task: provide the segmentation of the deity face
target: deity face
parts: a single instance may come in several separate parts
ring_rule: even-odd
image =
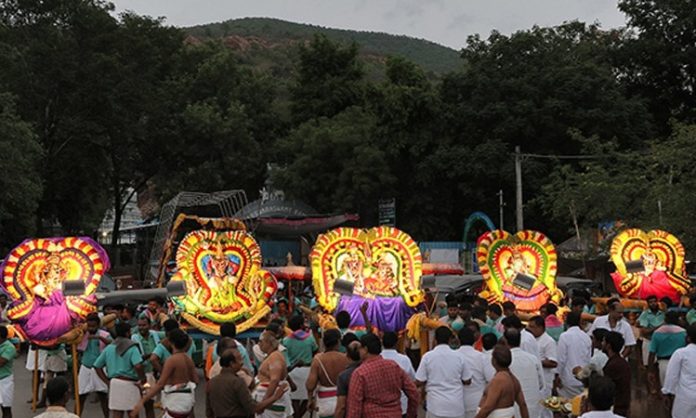
[[[521,254],[514,254],[511,258],[511,264],[513,271],[514,271],[518,273],[526,272],[527,268],[526,262]]]
[[[60,264],[60,258],[57,256],[51,256],[47,258],[47,263],[40,273],[40,279],[41,283],[45,286],[47,293],[51,293],[60,283],[62,278],[65,274],[65,270],[63,268]]]
[[[351,275],[356,276],[360,274],[361,274],[363,268],[363,264],[359,257],[355,256],[350,256],[352,257],[347,260],[346,261],[346,266]]]
[[[223,255],[216,255],[211,262],[211,266],[214,277],[222,277],[226,276],[228,272],[229,260]]]
[[[657,257],[653,254],[649,252],[646,252],[642,257],[644,267],[646,275],[648,275],[655,271],[655,270],[657,266]]]
[[[392,279],[394,275],[391,264],[383,258],[379,261],[378,265],[377,276],[382,280],[387,280]]]

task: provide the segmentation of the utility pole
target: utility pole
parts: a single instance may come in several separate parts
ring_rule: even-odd
[[[520,231],[524,229],[523,216],[523,206],[522,183],[522,171],[521,167],[522,163],[522,157],[521,153],[520,146],[515,146],[515,163],[516,185],[516,212],[517,230]]]
[[[500,230],[504,230],[504,204],[503,191],[501,188],[498,193],[499,199],[499,228]]]

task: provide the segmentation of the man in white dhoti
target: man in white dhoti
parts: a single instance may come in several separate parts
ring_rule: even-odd
[[[186,354],[190,343],[190,337],[183,331],[178,328],[170,332],[168,337],[173,346],[174,351],[165,363],[159,379],[156,384],[147,390],[144,396],[130,413],[130,418],[137,418],[145,403],[162,391],[162,406],[165,412],[162,418],[188,418],[192,411],[195,403],[195,389],[199,379],[193,360]]]
[[[94,363],[101,353],[112,341],[110,335],[107,331],[99,329],[101,322],[98,314],[94,313],[87,316],[86,321],[86,331],[81,342],[76,349],[81,353],[79,374],[78,378],[79,384],[79,396],[81,405],[84,405],[88,395],[96,392],[101,405],[104,418],[108,418],[109,413],[108,406],[108,387],[98,375],[94,367]]]
[[[543,369],[545,387],[542,396],[543,400],[551,395],[557,364],[557,346],[556,342],[550,335],[546,333],[545,319],[541,316],[533,316],[528,323],[527,329],[537,340],[540,350],[541,362]],[[544,418],[552,418],[553,414],[550,410],[543,408],[540,415]]]
[[[461,345],[458,352],[462,357],[472,373],[471,384],[464,387],[464,400],[465,418],[472,418],[476,415],[483,392],[489,381],[486,377],[485,367],[486,363],[491,364],[490,358],[483,353],[475,350],[473,346],[476,340],[473,331],[468,326],[461,329],[458,334]],[[495,369],[490,377],[492,379]]]
[[[141,396],[141,388],[146,381],[143,365],[143,359],[137,343],[130,339],[130,326],[126,323],[119,323],[115,325],[116,339],[104,349],[95,361],[94,366],[98,375],[109,387],[109,408],[112,412],[112,418],[121,418],[136,406]],[[103,367],[107,367],[104,373]]]
[[[558,363],[556,374],[555,385],[558,390],[559,395],[569,400],[583,392],[583,385],[579,380],[575,378],[574,370],[579,369],[589,364],[592,356],[592,341],[588,334],[583,331],[580,327],[581,319],[581,313],[577,312],[571,312],[567,315],[566,322],[568,329],[560,335],[557,347]]]
[[[545,389],[543,370],[541,362],[537,357],[525,351],[520,348],[521,338],[520,332],[515,329],[507,329],[504,334],[505,340],[512,354],[512,362],[510,366],[510,370],[519,382],[526,401],[529,415],[530,418],[539,418],[541,413],[541,407],[540,402]],[[516,414],[519,415],[520,411],[516,408]]]
[[[663,394],[667,397],[668,402],[672,404],[672,418],[691,418],[696,417],[696,324],[691,324],[687,329],[687,340],[689,344],[685,347],[677,350],[673,353],[669,361],[662,389]]]
[[[282,383],[287,381],[287,366],[284,355],[278,351],[279,342],[273,334],[268,331],[264,331],[259,338],[259,347],[266,355],[259,369],[257,376],[258,384],[251,395],[258,403],[271,397]],[[288,392],[285,392],[281,398],[266,408],[265,412],[255,415],[259,418],[281,418],[293,416],[293,410],[292,401]]]

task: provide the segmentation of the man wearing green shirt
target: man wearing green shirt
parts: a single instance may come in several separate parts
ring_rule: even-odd
[[[79,383],[79,395],[81,405],[84,405],[88,394],[96,392],[99,398],[103,413],[105,418],[108,418],[109,413],[108,406],[108,387],[98,375],[94,367],[94,363],[104,349],[112,342],[110,335],[107,331],[99,329],[101,322],[98,314],[94,313],[87,316],[86,321],[86,332],[82,340],[77,349],[81,354],[80,366],[78,379]]]
[[[150,358],[156,347],[164,337],[164,333],[159,331],[152,330],[150,320],[144,316],[140,316],[137,322],[138,332],[130,338],[137,343],[143,356],[143,366],[147,382],[151,387],[157,382],[154,376],[153,367]],[[149,401],[144,404],[146,418],[154,418],[154,401]]]
[[[288,325],[292,332],[289,336],[284,338],[282,342],[287,350],[289,360],[288,367],[293,370],[289,374],[298,389],[290,394],[293,404],[296,418],[303,416],[307,406],[308,396],[305,384],[307,380],[314,353],[318,351],[318,346],[311,332],[304,330],[304,317],[301,315],[295,315],[290,318]]]
[[[108,345],[95,361],[94,365],[100,378],[109,385],[109,408],[112,412],[112,418],[123,418],[125,413],[132,410],[138,403],[141,397],[141,388],[146,382],[143,365],[143,359],[137,343],[130,339],[130,326],[126,323],[120,323],[115,325],[116,337],[113,343]],[[103,367],[107,367],[104,373]]]
[[[0,326],[0,402],[2,410],[2,414],[3,418],[11,418],[12,414],[11,410],[13,401],[14,389],[13,362],[17,355],[14,345],[7,339],[8,335],[8,329],[4,326]]]
[[[653,332],[665,322],[665,318],[664,314],[661,310],[656,296],[650,294],[646,299],[649,308],[643,311],[636,322],[637,326],[640,330],[640,334],[643,341],[642,348],[642,357],[643,365],[647,365],[649,352],[650,342]]]
[[[179,329],[179,323],[173,319],[169,319],[164,322],[163,327],[167,337],[158,343],[155,347],[150,357],[151,364],[157,377],[161,371],[166,360],[172,355],[173,347],[168,338],[169,334],[176,329]],[[191,358],[193,357],[194,349],[193,340],[189,338],[189,345],[186,352]]]
[[[665,324],[659,327],[653,332],[649,350],[650,351],[648,363],[648,368],[650,372],[655,373],[655,363],[657,363],[661,385],[664,384],[667,367],[672,354],[678,349],[686,346],[686,330],[678,326],[679,318],[679,314],[675,311],[668,311],[665,316]]]

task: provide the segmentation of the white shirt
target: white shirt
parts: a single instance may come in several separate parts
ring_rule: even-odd
[[[609,315],[604,315],[596,318],[588,331],[588,334],[592,334],[595,329],[604,329],[621,333],[624,339],[624,346],[634,346],[636,343],[635,335],[632,328],[628,322],[623,318],[618,321],[615,328],[611,328],[609,320]]]
[[[595,365],[595,370],[602,371],[604,367],[608,361],[608,357],[602,350],[598,349],[593,349],[593,355],[589,363]]]
[[[486,361],[490,362],[490,357],[487,357],[484,353],[477,351],[471,346],[464,345],[459,348],[458,352],[463,358],[472,373],[472,379],[471,384],[464,387],[464,403],[465,411],[476,411],[479,405],[484,389],[490,381],[486,376],[485,365]]]
[[[464,382],[472,378],[472,373],[461,355],[456,351],[451,349],[448,345],[440,344],[424,355],[416,373],[416,380],[420,382],[426,382],[426,398],[429,412],[437,416],[450,417],[463,416],[465,412],[463,399],[464,395]]]
[[[510,370],[520,383],[523,394],[529,410],[529,417],[538,417],[540,409],[539,401],[542,399],[542,393],[545,387],[543,369],[540,360],[535,356],[517,347],[511,349],[512,359]]]
[[[521,340],[520,347],[522,350],[535,356],[541,361],[540,349],[537,341],[533,334],[525,329],[521,331]]]
[[[691,343],[685,347],[676,350],[673,354],[669,361],[662,390],[663,394],[673,394],[677,397],[685,399],[692,399],[696,403],[696,344]]]
[[[546,333],[544,332],[540,337],[536,338],[540,351],[541,360],[548,360],[557,362],[557,344],[555,340]],[[556,372],[556,368],[545,368],[544,366],[543,371],[547,393],[552,388],[554,377]]]
[[[615,414],[611,411],[589,411],[591,412],[587,412],[579,417],[580,418],[625,418],[623,417]]]
[[[576,367],[583,367],[590,363],[592,352],[592,341],[588,334],[583,331],[577,326],[573,326],[560,335],[557,348],[558,364],[557,371],[564,386],[575,387],[582,387],[582,383],[576,379],[572,371]]]
[[[397,363],[402,370],[413,380],[415,380],[415,372],[413,368],[412,364],[410,360],[406,355],[402,354],[397,351],[393,349],[383,349],[381,354],[384,359],[391,360]],[[406,395],[402,392],[401,397],[401,401],[402,415],[405,415],[407,412],[407,404],[408,400]]]
[[[487,382],[491,382],[495,375],[496,371],[492,363],[492,349],[490,350],[485,350],[482,352],[484,361],[484,366],[483,368],[484,372],[484,376]]]

